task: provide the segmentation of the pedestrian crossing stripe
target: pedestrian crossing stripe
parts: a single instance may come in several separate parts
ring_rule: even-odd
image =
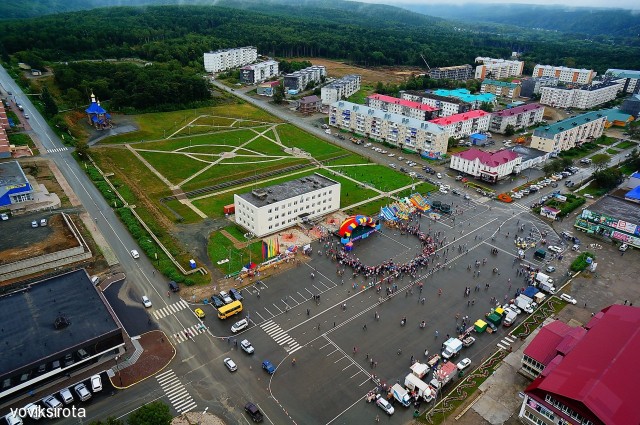
[[[180,344],[197,335],[204,333],[207,329],[205,325],[201,323],[192,326],[176,334],[172,334],[172,339],[176,344]],[[187,335],[187,331],[188,333],[190,336]]]
[[[506,350],[506,347],[503,346],[499,343],[495,345],[498,345],[496,346],[503,350]]]
[[[277,324],[270,320],[266,322],[261,324],[260,326],[278,345],[283,346],[290,354],[302,348],[295,340],[291,337]]]
[[[68,147],[65,147],[61,148],[47,149],[48,154],[49,153],[53,153],[67,151],[68,149]]]
[[[155,319],[160,319],[172,314],[173,314],[186,308],[189,306],[187,302],[183,300],[177,302],[157,310],[153,311],[153,315]]]
[[[171,369],[156,376],[156,378],[166,396],[173,407],[180,415],[194,409],[197,405],[187,390],[173,371]]]

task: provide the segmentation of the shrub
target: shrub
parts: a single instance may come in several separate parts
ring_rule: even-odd
[[[586,260],[589,256],[593,261],[596,258],[594,254],[589,252],[583,252],[573,261],[570,267],[571,271],[581,271],[586,269],[589,265]]]

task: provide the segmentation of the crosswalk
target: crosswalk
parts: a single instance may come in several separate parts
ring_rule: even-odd
[[[516,340],[514,337],[510,336],[505,336],[497,345],[500,349],[507,350],[510,345]]]
[[[200,323],[187,328],[183,331],[176,334],[172,334],[172,339],[176,344],[180,344],[196,336],[205,332],[207,328],[202,324]]]
[[[157,310],[153,311],[153,315],[155,319],[160,319],[172,314],[173,314],[186,308],[189,306],[187,302],[183,300],[177,302]]]
[[[180,414],[193,410],[197,405],[184,386],[174,372],[171,369],[156,376],[156,378],[162,389],[166,395],[174,409]]]
[[[276,343],[284,348],[290,354],[302,348],[295,340],[291,337],[277,324],[270,320],[260,325],[260,326]]]
[[[68,147],[65,147],[61,148],[47,149],[47,153],[53,153],[67,151],[68,149]]]

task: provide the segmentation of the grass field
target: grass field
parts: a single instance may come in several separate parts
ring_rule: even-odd
[[[627,140],[628,141],[625,141],[618,143],[615,147],[622,150],[632,148],[637,147],[637,143],[632,142]]]
[[[374,93],[374,89],[373,85],[365,84],[366,85],[361,85],[361,89],[359,90],[348,98],[347,101],[358,104],[364,105],[366,102],[366,98],[370,95]]]
[[[295,147],[307,152],[317,159],[322,160],[348,152],[341,148],[324,141],[289,124],[278,126],[277,131],[283,144],[289,147]]]
[[[364,188],[361,184],[357,183],[345,178],[334,174],[325,170],[318,170],[319,174],[325,175],[327,177],[340,183],[341,183],[341,195],[340,204],[342,208],[352,204],[363,201],[377,195],[378,193],[372,190]]]
[[[374,185],[377,189],[386,191],[396,189],[411,184],[412,178],[407,175],[394,170],[388,167],[380,165],[369,165],[371,166],[353,167],[342,167],[334,169],[356,180]]]
[[[369,160],[365,158],[354,154],[345,157],[330,161],[326,162],[325,165],[330,166],[345,165],[362,164],[366,164],[370,162]]]
[[[151,152],[141,151],[138,153],[166,178],[173,184],[177,184],[209,165],[204,162],[196,160],[185,155],[171,153]]]
[[[189,146],[206,145],[215,145],[228,146],[228,150],[241,144],[257,134],[249,129],[241,129],[239,130],[229,130],[222,132],[213,134],[201,135],[165,140],[158,140],[150,142],[136,143],[132,145],[135,149],[146,149],[171,151]]]
[[[606,152],[610,154],[614,155],[620,152],[618,149],[611,148],[607,148],[609,149],[606,149]]]
[[[233,242],[219,231],[211,234],[209,238],[208,251],[209,256],[214,264],[222,273],[226,274],[240,270],[244,265],[248,263],[250,259],[254,262],[260,262],[262,259],[262,250],[261,243],[257,242],[252,244],[248,247],[241,249],[234,247]],[[228,258],[229,262],[217,266],[216,262]],[[234,224],[224,229],[235,228]]]
[[[356,207],[346,210],[345,212],[350,215],[361,214],[370,216],[374,216],[380,213],[380,209],[384,206],[394,202],[388,198],[384,197]]]
[[[613,137],[605,136],[601,139],[597,139],[596,142],[597,144],[606,146],[610,146],[616,143],[617,141],[617,139]]]

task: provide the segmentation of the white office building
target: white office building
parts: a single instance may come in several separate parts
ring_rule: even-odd
[[[623,89],[625,93],[635,94],[640,92],[640,71],[634,70],[608,69],[604,75],[608,78],[612,78],[619,82],[623,84]]]
[[[605,82],[595,82],[591,85],[559,87],[542,87],[540,103],[546,105],[558,108],[567,108],[590,109],[615,99],[619,91],[623,90],[623,84],[615,81],[607,81]]]
[[[340,206],[340,198],[341,184],[317,173],[313,175],[292,180],[275,185],[240,194],[234,194],[235,216],[236,223],[255,235],[261,237],[278,232],[296,225],[304,220],[312,220],[338,210]]]
[[[204,67],[207,72],[216,73],[244,66],[257,60],[257,48],[250,46],[246,46],[246,47],[223,49],[206,53],[204,53]]]
[[[321,97],[323,105],[329,105],[341,100],[345,99],[357,92],[361,86],[361,76],[356,74],[350,74],[352,75],[347,75],[321,88]]]
[[[278,76],[278,62],[274,60],[269,60],[245,66],[240,69],[240,81],[246,84],[257,84]]]
[[[483,79],[488,78],[496,80],[507,78],[513,76],[518,76],[522,75],[524,65],[524,61],[497,59],[486,57],[476,57],[475,62],[481,65],[476,66],[475,75],[475,79]]]
[[[492,114],[481,110],[474,110],[460,114],[459,114],[438,118],[428,121],[445,129],[447,137],[452,137],[459,139],[470,135],[476,133],[488,131]]]
[[[284,75],[284,86],[286,90],[295,90],[302,91],[311,82],[317,84],[321,82],[322,78],[327,76],[326,69],[324,66],[311,66],[289,74]]]
[[[401,91],[400,94],[401,98],[406,100],[418,102],[430,106],[439,110],[438,116],[444,117],[469,111],[473,109],[473,106],[469,103],[456,98],[448,97],[420,91]]]
[[[606,115],[598,111],[593,111],[563,120],[550,125],[538,127],[534,131],[530,147],[536,149],[546,152],[552,152],[557,153],[594,140],[601,136],[605,127]]]
[[[375,140],[386,142],[398,147],[420,153],[425,153],[432,157],[438,157],[446,153],[448,140],[446,132],[442,127],[427,121],[423,121],[373,108],[344,101],[334,103],[330,107],[329,125],[342,129],[348,130]]]
[[[592,70],[574,68],[570,68],[562,66],[545,65],[537,64],[534,68],[532,76],[535,77],[556,77],[560,82],[580,84],[589,84],[597,74],[597,73]]]

